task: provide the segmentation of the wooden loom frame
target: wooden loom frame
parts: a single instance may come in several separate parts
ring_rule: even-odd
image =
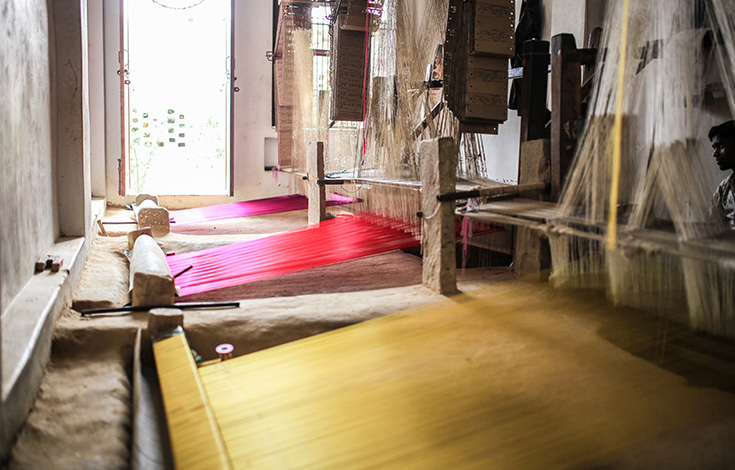
[[[549,42],[533,40],[524,43],[524,66],[522,70],[515,69],[509,72],[509,78],[525,77],[519,114],[521,118],[521,149],[519,157],[519,185],[499,184],[481,188],[455,181],[452,174],[452,189],[448,188],[434,195],[441,202],[452,202],[456,200],[478,197],[503,198],[516,197],[524,194],[535,195],[537,205],[543,206],[543,223],[553,216],[555,205],[544,201],[557,200],[573,157],[576,141],[576,126],[581,116],[582,89],[581,78],[581,66],[593,64],[596,56],[596,49],[577,49],[572,34],[562,34],[552,38],[553,55],[549,55]],[[520,200],[518,210],[513,210],[514,201],[496,202],[481,206],[478,213],[456,213],[477,220],[516,227],[510,252],[513,256],[531,251],[540,255],[536,259],[516,268],[519,275],[537,272],[550,266],[550,256],[544,242],[527,230],[541,220],[537,218],[528,219],[528,201]],[[291,167],[279,169],[307,182],[306,192],[309,196],[309,224],[317,223],[326,219],[324,185],[363,184],[394,187],[424,192],[424,182],[395,180],[365,176],[328,178],[324,174],[324,143],[309,143],[307,150],[306,172],[300,172]],[[287,26],[281,21],[278,27],[274,61],[282,60]],[[552,121],[550,140],[546,127],[546,112],[547,90],[549,79],[552,85],[551,92]],[[545,174],[533,174],[534,168],[545,166],[551,170]],[[279,124],[279,153],[286,150],[283,145]],[[289,1],[286,5],[301,5],[300,1]],[[436,256],[429,250],[424,250],[425,255]],[[447,258],[448,254],[437,254],[438,258]],[[431,214],[431,210],[424,210],[423,214]],[[284,87],[277,84],[278,92]],[[285,5],[281,5],[281,17]],[[535,147],[528,144],[537,141]]]

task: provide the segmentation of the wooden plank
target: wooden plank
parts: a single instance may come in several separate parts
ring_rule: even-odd
[[[557,204],[551,202],[541,201],[522,198],[509,199],[511,200],[493,201],[480,204],[479,209],[484,212],[491,212],[520,218],[533,221],[546,222],[559,216]]]
[[[232,469],[225,446],[191,353],[185,334],[178,334],[154,343],[153,348],[166,414],[174,461],[177,469]]]
[[[540,222],[530,220],[492,212],[485,211],[471,212],[456,211],[456,215],[469,218],[481,222],[499,224],[503,224],[511,226],[520,226],[537,230],[538,231],[546,231],[546,225]]]
[[[369,59],[369,49],[366,45],[366,32],[344,30],[335,25],[332,28],[332,66],[331,73],[332,99],[330,113],[330,118],[335,121],[362,121],[364,117],[364,104],[366,89],[369,63],[366,59],[366,54]]]
[[[476,0],[472,6],[474,15],[473,21],[470,25],[470,45],[472,54],[498,56],[508,58],[513,57],[515,48],[514,35],[515,13],[515,0]]]

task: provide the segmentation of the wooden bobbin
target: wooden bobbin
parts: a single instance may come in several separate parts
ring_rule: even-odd
[[[177,308],[155,308],[150,310],[148,317],[148,321],[147,325],[149,334],[151,338],[158,338],[172,332],[178,328],[184,328],[184,316],[183,311]]]
[[[422,141],[420,148],[422,187],[423,235],[423,284],[443,295],[451,295],[457,293],[456,280],[455,228],[454,201],[438,202],[438,194],[455,191],[457,150],[451,137]]]
[[[130,261],[130,280],[132,303],[132,307],[154,305],[170,305],[174,303],[175,297],[175,285],[164,253],[152,237],[147,235],[140,235],[135,242]]]
[[[138,223],[138,228],[149,227],[151,228],[154,236],[161,236],[170,232],[170,217],[167,209],[159,206],[151,199],[144,199],[140,205],[135,206],[135,212]]]

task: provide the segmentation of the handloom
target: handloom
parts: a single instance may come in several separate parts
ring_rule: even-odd
[[[315,142],[323,145],[325,178],[318,177],[318,184],[351,184],[342,191],[354,194],[363,201],[360,211],[406,222],[412,232],[421,238],[425,256],[424,271],[432,271],[444,279],[441,283],[424,283],[445,293],[454,292],[454,243],[450,242],[454,225],[453,214],[434,218],[436,206],[425,206],[421,148],[426,141],[449,138],[451,158],[455,162],[450,175],[442,173],[441,177],[475,182],[470,189],[487,184],[491,186],[510,185],[489,181],[482,139],[476,132],[497,132],[497,124],[504,119],[507,82],[507,71],[498,72],[496,65],[505,63],[512,52],[514,0],[469,3],[464,15],[474,25],[470,28],[447,27],[450,0],[434,0],[419,3],[400,0],[350,0],[331,4],[328,26],[316,20],[323,3],[281,2],[275,53],[277,115],[276,122],[279,138],[279,169],[298,179],[309,166],[309,147]],[[318,55],[329,52],[331,80],[320,81]],[[460,120],[444,102],[444,91],[455,97],[456,109],[464,109]],[[459,43],[473,44],[473,58],[461,57]],[[496,50],[487,41],[488,37],[503,38],[503,46]],[[454,63],[466,66],[446,68],[448,53],[453,54]],[[460,190],[443,182],[441,191],[445,193]],[[445,230],[432,230],[429,225],[443,225]],[[461,81],[468,78],[470,87],[461,87]],[[447,234],[441,239],[426,234]],[[443,210],[455,203],[451,201],[444,204]],[[355,20],[359,11],[363,21]],[[476,118],[484,117],[482,126]],[[319,38],[330,39],[321,44]]]
[[[308,142],[323,142],[325,146],[325,171],[356,185],[355,194],[363,200],[365,211],[420,224],[415,214],[421,211],[419,149],[422,139],[453,137],[456,147],[458,177],[481,180],[487,179],[484,152],[481,139],[475,134],[462,132],[460,123],[446,106],[442,106],[441,71],[449,5],[449,0],[433,0],[416,7],[413,2],[394,0],[341,2],[333,4],[329,26],[331,35],[331,72],[353,70],[361,78],[353,80],[333,80],[331,86],[317,92],[312,79],[315,54],[311,38],[326,35],[318,22],[313,22],[312,7],[321,7],[317,2],[308,7],[301,3],[282,2],[279,18],[279,30],[275,56],[280,170],[304,172],[305,166]],[[479,36],[505,34],[512,44],[512,0],[496,2],[504,7],[491,6],[489,20],[497,31],[477,30]],[[359,10],[363,16],[362,26],[356,26],[355,14]],[[341,54],[343,48],[354,50],[355,54]],[[504,74],[498,85],[508,86]],[[432,66],[431,77],[427,77],[427,66]],[[503,51],[498,57],[507,57],[509,51]],[[369,49],[369,58],[362,52]],[[484,99],[477,95],[471,99]]]
[[[721,86],[733,113],[733,42],[717,40],[721,36],[733,38],[733,12],[725,0],[713,0],[705,2],[706,22],[700,3],[683,0],[633,0],[611,4],[606,17],[602,47],[606,54],[598,66],[596,85],[574,161],[561,198],[559,215],[549,230],[553,262],[552,282],[557,286],[604,288],[615,303],[648,309],[674,319],[687,321],[695,328],[735,339],[735,246],[731,238],[715,240],[725,227],[709,215],[710,199],[718,178],[712,171],[707,129],[716,122],[706,116],[711,84],[706,78],[708,69],[719,69]]]
[[[172,227],[203,222],[243,217],[269,214],[307,209],[308,205],[307,198],[302,195],[295,194],[291,195],[230,203],[172,211],[170,213]],[[351,204],[357,201],[349,197],[332,193],[326,202],[327,206]]]

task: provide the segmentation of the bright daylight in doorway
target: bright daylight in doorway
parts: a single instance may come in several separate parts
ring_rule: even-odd
[[[127,0],[128,66],[130,82],[126,91],[129,97],[127,131],[129,149],[128,190],[133,193],[149,193],[163,195],[229,195],[230,108],[231,0]]]

